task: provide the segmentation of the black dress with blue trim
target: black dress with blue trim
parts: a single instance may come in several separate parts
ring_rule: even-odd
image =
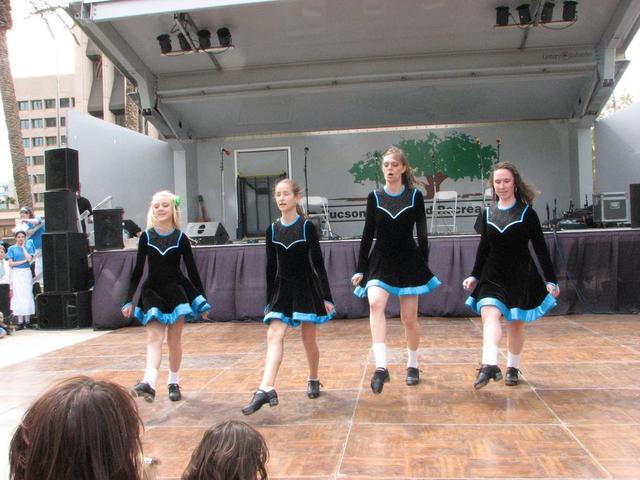
[[[333,303],[331,292],[315,225],[299,216],[290,224],[283,224],[280,218],[266,230],[267,268],[267,305],[265,309],[264,323],[268,324],[273,319],[277,319],[293,327],[298,327],[303,322],[318,324],[325,323],[335,316],[335,310],[327,314],[324,302]]]
[[[148,276],[141,288],[140,300],[134,311],[134,315],[144,326],[152,319],[166,325],[174,324],[181,316],[191,319],[212,308],[204,296],[204,290],[195,263],[189,240],[183,232],[177,229],[168,234],[160,234],[152,227],[140,236],[136,261],[128,292],[125,306],[131,302],[143,273],[145,260],[148,259]],[[180,259],[183,259],[188,275],[187,279],[183,274],[180,267]]]
[[[531,242],[547,283],[558,284],[547,246],[545,242],[538,216],[530,206],[518,200],[513,206],[507,209],[500,209],[497,204],[486,208],[480,226],[481,239],[477,251],[475,264],[471,275],[479,282],[465,303],[478,314],[483,306],[494,306],[498,308],[507,321],[518,321],[531,322],[543,316],[556,306],[556,300],[549,294],[530,253],[528,245]]]
[[[362,298],[366,297],[368,288],[373,286],[380,287],[388,292],[399,296],[408,295],[419,295],[429,293],[438,287],[442,282],[430,271],[428,264],[429,251],[425,208],[423,195],[418,189],[405,187],[401,193],[395,195],[387,193],[384,188],[370,193],[367,200],[366,217],[360,248],[357,272],[363,275],[361,283],[354,291],[355,295]],[[414,226],[416,231],[418,243],[413,238]],[[374,236],[377,240],[371,250]]]

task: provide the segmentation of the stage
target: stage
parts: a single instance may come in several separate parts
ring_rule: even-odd
[[[639,313],[640,307],[640,229],[600,229],[596,230],[571,230],[545,234],[562,291],[554,315],[573,313]],[[214,306],[210,316],[213,321],[254,320],[262,318],[266,297],[265,262],[265,244],[232,244],[228,245],[194,247],[194,255],[209,301]],[[472,271],[479,235],[430,237],[430,268],[444,284],[433,293],[420,298],[419,313],[428,316],[451,317],[464,317],[470,314],[464,303],[468,295],[460,284]],[[93,326],[98,329],[116,328],[130,325],[131,321],[122,317],[120,309],[124,302],[136,256],[136,250],[94,252],[92,258],[95,281],[92,300]],[[367,301],[354,296],[350,280],[356,268],[359,240],[321,242],[324,258],[335,303],[339,318],[360,318],[368,315]],[[388,309],[389,316],[399,315],[398,302],[391,300]]]
[[[420,352],[422,384],[411,388],[404,384],[406,353],[403,329],[398,319],[389,320],[388,339],[391,381],[380,395],[373,395],[368,384],[374,366],[368,320],[333,321],[319,328],[321,397],[311,401],[305,396],[307,368],[299,330],[290,330],[285,340],[284,358],[276,384],[281,404],[273,409],[267,406],[247,418],[240,411],[260,381],[266,350],[266,326],[254,322],[202,323],[185,326],[181,378],[184,401],[173,403],[166,397],[167,355],[166,346],[155,403],[137,402],[145,426],[144,453],[157,459],[156,479],[178,479],[204,430],[219,421],[230,419],[249,421],[265,436],[270,451],[269,478],[345,479],[400,478],[502,478],[571,479],[640,478],[640,337],[637,315],[576,315],[545,318],[529,326],[521,363],[525,381],[513,388],[494,382],[477,392],[472,385],[481,356],[482,333],[478,318],[421,318],[422,343]],[[8,437],[30,403],[51,381],[83,373],[130,387],[142,376],[145,363],[146,333],[143,328],[123,328],[3,369],[10,391],[0,406],[0,426]],[[25,330],[2,341],[10,342],[59,332]],[[499,362],[504,373],[505,338]]]

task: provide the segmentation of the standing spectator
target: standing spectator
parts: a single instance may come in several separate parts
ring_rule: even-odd
[[[26,230],[27,239],[32,241],[35,249],[34,260],[31,264],[34,278],[34,283],[37,284],[36,291],[40,291],[39,283],[42,278],[43,267],[42,262],[42,236],[45,231],[45,221],[39,216],[35,215],[33,210],[29,207],[22,207],[20,210],[20,217],[16,220],[17,230]]]
[[[9,265],[12,269],[11,274],[11,289],[13,293],[11,300],[11,309],[17,318],[18,325],[18,329],[26,328],[30,328],[30,316],[35,313],[35,306],[33,294],[33,279],[29,264],[33,261],[35,250],[32,240],[26,241],[26,234],[24,230],[18,230],[15,234],[15,244],[10,247],[6,255]]]
[[[78,211],[81,216],[83,212],[88,211],[89,213],[89,217],[87,217],[87,221],[92,224],[92,215],[93,213],[92,206],[89,200],[81,195],[80,188],[80,184],[76,193]],[[82,220],[81,225],[83,233],[87,234],[87,230],[85,220]]]
[[[141,228],[131,219],[124,219],[122,223],[123,233],[126,234],[129,239],[141,236],[142,232]],[[123,217],[125,212],[124,208],[118,206],[122,211]]]
[[[11,278],[10,274],[11,268],[7,259],[5,258],[6,252],[4,244],[0,244],[0,311],[7,323],[10,323],[11,311],[10,303],[11,299],[10,295],[11,285],[10,287]]]

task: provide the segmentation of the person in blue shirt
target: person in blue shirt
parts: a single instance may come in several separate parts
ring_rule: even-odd
[[[33,279],[30,265],[35,255],[35,249],[33,241],[27,239],[25,230],[17,230],[15,233],[15,244],[9,247],[6,257],[9,265],[12,269],[11,276],[11,289],[13,293],[11,301],[11,308],[17,321],[18,329],[26,328],[30,328],[30,316],[35,313],[35,305],[33,295]]]
[[[43,268],[42,263],[42,235],[45,231],[45,222],[41,217],[34,214],[33,210],[29,207],[22,207],[20,210],[20,215],[18,229],[26,229],[27,239],[32,241],[34,245],[36,253],[33,263],[34,268],[33,273],[35,277],[35,282],[41,282]]]

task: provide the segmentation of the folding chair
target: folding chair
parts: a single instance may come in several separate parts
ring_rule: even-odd
[[[444,233],[454,233],[456,230],[456,220],[458,197],[458,193],[455,191],[440,191],[435,193],[435,196],[433,204],[430,233],[440,233],[441,231]],[[440,206],[440,202],[447,202],[447,204],[443,203]]]
[[[329,218],[328,201],[327,197],[315,196],[308,196],[308,206],[306,205],[307,197],[303,195],[302,205],[310,220],[318,219],[320,223],[320,233],[322,239],[333,239],[333,232],[332,232]]]

